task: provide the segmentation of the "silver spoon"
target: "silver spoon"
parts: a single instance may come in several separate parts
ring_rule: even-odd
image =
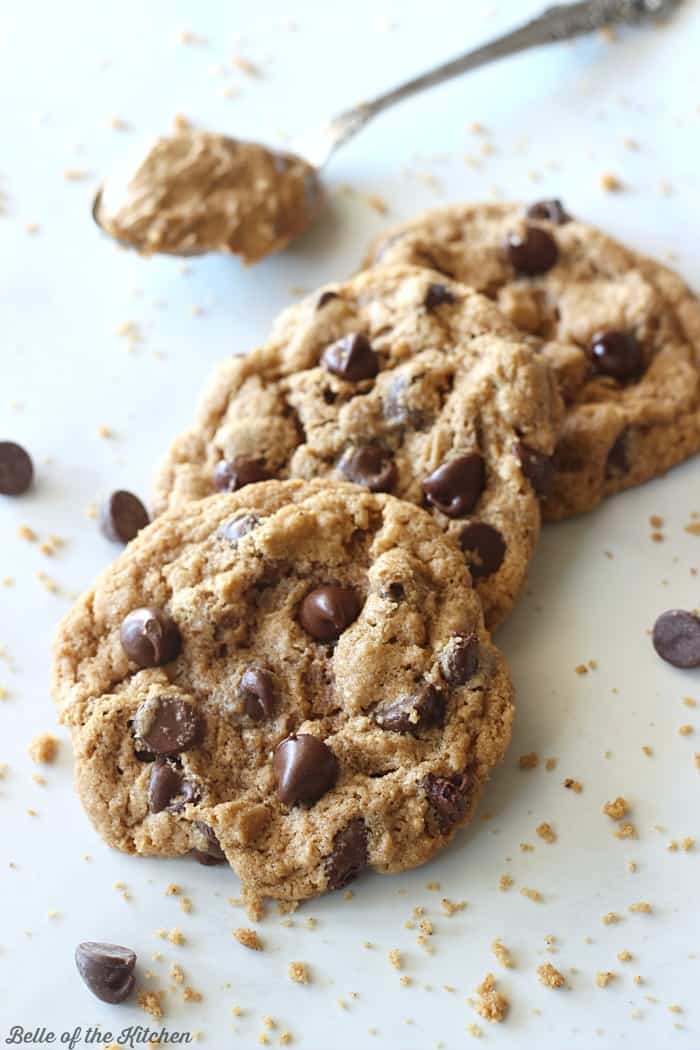
[[[256,144],[205,132],[184,130],[171,137],[159,139],[137,168],[120,180],[105,180],[94,198],[92,213],[96,224],[118,240],[147,254],[158,252],[185,256],[217,250],[240,255],[249,263],[281,249],[312,224],[318,214],[321,197],[319,174],[334,153],[379,113],[414,94],[493,61],[544,44],[560,42],[618,24],[629,24],[666,16],[679,6],[682,0],[585,0],[576,3],[555,6],[505,35],[339,114],[315,133],[297,142],[294,152],[281,153]]]

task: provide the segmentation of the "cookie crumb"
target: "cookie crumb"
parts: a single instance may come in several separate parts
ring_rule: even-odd
[[[552,844],[557,841],[557,836],[552,827],[548,822],[544,822],[537,826],[536,831],[537,835],[547,843]]]
[[[447,898],[442,898],[441,905],[443,912],[450,917],[464,910],[467,905],[467,901],[453,902]]]
[[[679,735],[684,736],[691,735],[694,731],[694,727],[690,724],[686,724],[679,727],[678,731]]]
[[[598,180],[600,188],[605,192],[620,192],[623,188],[623,182],[614,172],[602,172],[599,176]]]
[[[627,962],[633,960],[633,955],[630,951],[625,949],[618,952],[617,955],[617,959],[621,962]]]
[[[474,1005],[475,1011],[486,1020],[492,1023],[499,1023],[503,1022],[507,1014],[509,1006],[508,1000],[497,990],[495,978],[492,973],[487,973],[483,981],[475,989],[478,999]]]
[[[535,752],[530,752],[520,756],[518,762],[519,769],[524,770],[530,770],[536,768],[539,764],[539,755]]]
[[[534,902],[542,902],[543,898],[540,892],[535,889],[523,887],[520,891],[520,894],[525,897]]]
[[[599,971],[596,976],[595,982],[599,988],[605,988],[617,978],[617,976],[614,972],[608,971]]]
[[[613,832],[614,836],[619,839],[634,839],[638,838],[636,828],[632,823],[623,821]]]
[[[641,901],[630,905],[628,910],[633,913],[649,914],[652,913],[653,909],[651,904],[645,901]]]
[[[618,913],[614,912],[609,912],[602,917],[602,923],[605,925],[611,925],[616,924],[622,921],[622,917]]]
[[[143,991],[138,993],[138,1005],[148,1014],[156,1020],[161,1020],[164,1014],[162,1004],[162,997],[163,993],[159,991]]]
[[[58,739],[49,732],[43,732],[34,737],[28,748],[29,754],[32,761],[38,764],[50,764],[55,760],[58,749]]]
[[[401,970],[403,965],[402,953],[397,949],[393,949],[388,952],[388,959],[391,966],[397,970]]]
[[[307,964],[300,962],[293,962],[289,964],[288,974],[289,978],[295,983],[305,985],[309,984],[311,979]]]
[[[606,802],[603,807],[603,813],[615,821],[620,820],[628,814],[629,810],[629,804],[623,796],[619,796],[613,800]]]
[[[563,786],[567,789],[579,794],[583,792],[583,786],[581,782],[575,779],[571,778],[566,778],[563,782]]]
[[[555,770],[557,763],[557,759],[554,757],[548,757],[545,762],[545,770],[549,772]]]
[[[508,891],[514,884],[514,879],[507,873],[505,873],[500,876],[499,881],[499,889],[503,892]]]
[[[540,983],[550,988],[562,988],[565,984],[565,979],[562,973],[558,970],[550,963],[546,962],[537,968],[537,975]]]
[[[514,968],[514,963],[509,950],[502,942],[499,937],[492,942],[491,948],[494,955],[501,965],[505,968]]]
[[[257,951],[261,951],[263,946],[259,936],[256,931],[248,928],[235,928],[232,932],[235,939],[243,946],[249,949]]]

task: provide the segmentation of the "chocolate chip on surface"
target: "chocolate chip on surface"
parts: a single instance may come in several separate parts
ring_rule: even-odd
[[[526,276],[534,276],[546,273],[556,264],[559,254],[557,243],[548,231],[528,224],[524,234],[511,232],[506,239],[505,249],[508,260],[517,272]]]
[[[242,538],[257,528],[262,519],[257,515],[253,513],[243,513],[235,516],[228,521],[222,524],[219,530],[220,537],[235,545]]]
[[[124,544],[130,542],[149,522],[149,515],[143,504],[137,496],[125,490],[117,490],[110,495],[101,507],[99,521],[101,531],[107,539]]]
[[[204,733],[204,720],[191,702],[179,697],[157,696],[146,700],[137,710],[134,721],[134,728],[137,736],[153,754],[162,756],[175,755],[198,745],[202,740]]]
[[[635,336],[631,333],[623,330],[609,329],[596,335],[591,342],[588,352],[595,372],[623,382],[639,377],[643,369],[643,358],[641,348]]]
[[[127,657],[141,668],[160,666],[172,661],[179,655],[181,648],[181,637],[177,625],[166,613],[156,607],[141,607],[130,612],[123,620],[120,630],[120,640]]]
[[[333,642],[352,624],[359,614],[361,607],[360,599],[354,590],[333,585],[324,585],[309,592],[301,603],[299,611],[299,620],[303,628],[315,639],[322,642]]]
[[[440,658],[440,667],[446,682],[453,687],[458,687],[466,684],[477,671],[479,664],[479,638],[474,634],[455,634],[442,651]]]
[[[467,808],[466,790],[469,782],[466,774],[457,775],[449,778],[429,774],[423,779],[423,787],[430,807],[436,818],[441,831],[446,833],[465,816]]]
[[[522,442],[517,442],[516,451],[523,474],[530,483],[537,498],[541,500],[546,499],[551,492],[554,475],[554,466],[552,458],[534,449]]]
[[[548,199],[535,202],[528,207],[525,214],[529,218],[545,220],[557,225],[562,225],[572,220],[569,214],[568,215],[559,199]]]
[[[379,359],[366,336],[361,333],[352,333],[338,340],[326,348],[322,356],[322,362],[327,370],[345,380],[353,382],[374,378],[379,370]]]
[[[339,771],[338,762],[333,752],[324,742],[313,736],[305,734],[291,735],[279,743],[274,752],[273,759],[273,769],[277,784],[277,790],[280,800],[287,805],[303,802],[314,803],[336,783]]]
[[[331,890],[342,889],[358,876],[368,863],[368,836],[367,827],[364,820],[358,817],[353,819],[334,836],[332,851],[326,860],[327,887]]]
[[[245,712],[254,721],[258,722],[270,719],[273,715],[275,704],[275,685],[273,676],[267,671],[261,668],[247,668],[241,678],[239,690]]]
[[[446,696],[432,685],[425,684],[414,694],[401,696],[382,704],[374,710],[374,721],[384,730],[403,734],[408,733],[415,734],[422,730],[441,724],[444,719],[446,707]]]
[[[655,650],[662,659],[676,667],[686,669],[700,666],[700,617],[688,611],[675,609],[664,612],[657,619],[653,627],[652,639]]]
[[[216,491],[232,493],[250,484],[266,480],[270,477],[266,470],[264,464],[261,460],[243,456],[238,456],[231,460],[222,459],[216,466],[213,473],[213,483]]]
[[[474,452],[448,460],[429,475],[423,482],[423,488],[429,503],[449,517],[459,517],[468,513],[475,507],[485,486],[486,475],[484,461],[480,453]]]
[[[26,450],[16,443],[9,441],[0,441],[0,494],[11,496],[23,495],[31,486],[34,474],[33,462]]]
[[[86,941],[79,944],[75,951],[75,960],[78,971],[85,984],[94,995],[105,1003],[118,1004],[124,1001],[132,992],[135,982],[134,972],[136,961],[136,954],[130,949],[115,944]]]
[[[427,310],[431,310],[443,305],[453,304],[455,301],[455,296],[445,285],[438,283],[431,283],[428,287],[425,298],[424,303]]]
[[[474,521],[467,525],[460,534],[459,541],[462,548],[468,556],[469,568],[474,580],[491,575],[500,568],[506,553],[506,544],[500,532],[489,524],[479,521]]]
[[[390,492],[396,483],[397,471],[390,452],[380,445],[368,445],[345,454],[339,464],[339,469],[347,479],[374,492]]]

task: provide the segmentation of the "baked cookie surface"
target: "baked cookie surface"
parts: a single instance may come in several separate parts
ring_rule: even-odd
[[[156,511],[265,478],[322,477],[348,480],[428,508],[464,551],[484,606],[487,623],[491,628],[507,616],[522,585],[539,534],[539,501],[547,489],[562,407],[550,369],[486,298],[463,286],[416,267],[396,266],[368,271],[344,283],[330,284],[281,314],[267,344],[244,357],[231,357],[218,367],[204,397],[195,426],[175,440],[158,478],[154,501]]]
[[[77,788],[91,820],[108,843],[130,853],[176,856],[192,852],[205,864],[226,859],[240,877],[249,904],[267,896],[291,902],[341,887],[366,866],[388,874],[418,865],[440,850],[469,819],[492,766],[502,758],[510,736],[513,691],[505,661],[490,641],[463,556],[427,513],[401,501],[351,485],[295,481],[261,483],[174,509],[147,526],[64,619],[56,637],[53,690],[62,721],[70,727],[75,752]]]
[[[599,230],[571,218],[558,201],[541,201],[527,208],[519,204],[493,203],[453,205],[433,210],[381,236],[371,248],[366,264],[420,264],[469,285],[493,299],[501,311],[521,330],[543,340],[543,353],[554,368],[568,409],[555,456],[556,469],[551,492],[543,507],[545,519],[558,519],[589,510],[608,495],[639,484],[668,470],[700,448],[700,303],[676,274],[661,264],[631,251]]]

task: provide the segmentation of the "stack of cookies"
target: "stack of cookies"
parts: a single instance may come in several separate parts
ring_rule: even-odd
[[[429,213],[385,235],[369,249],[364,270],[348,281],[329,284],[279,316],[265,345],[220,364],[203,398],[195,425],[175,441],[155,481],[155,521],[144,528],[63,621],[55,644],[54,691],[62,719],[72,730],[80,798],[106,841],[127,852],[171,856],[191,854],[202,863],[230,863],[254,912],[266,896],[289,904],[345,885],[366,866],[385,874],[416,866],[441,849],[470,818],[490,771],[506,751],[514,712],[509,670],[488,633],[507,617],[522,587],[543,519],[555,520],[590,509],[604,497],[657,475],[700,449],[700,305],[676,275],[568,216],[557,200],[527,207],[504,204],[453,206]]]

